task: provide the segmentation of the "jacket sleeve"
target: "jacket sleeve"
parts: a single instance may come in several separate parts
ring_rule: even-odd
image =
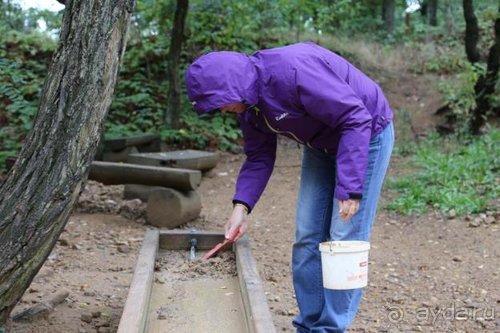
[[[372,119],[371,115],[360,98],[343,78],[338,76],[328,64],[321,64],[321,68],[305,66],[296,71],[296,83],[300,102],[308,114],[336,130],[340,136],[336,159],[336,178],[335,197],[340,200],[355,199],[361,199],[367,165]]]
[[[250,212],[258,201],[264,190],[273,171],[276,155],[277,138],[275,134],[269,134],[263,133],[257,130],[245,120],[240,118],[240,127],[243,133],[244,141],[244,151],[246,155],[246,159],[239,173],[236,184],[236,190],[233,199],[233,203],[241,203],[247,206]]]

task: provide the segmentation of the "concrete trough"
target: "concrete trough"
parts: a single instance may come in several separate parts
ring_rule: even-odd
[[[192,281],[185,279],[168,284],[155,284],[155,262],[169,251],[175,250],[189,252],[192,238],[196,239],[197,251],[207,251],[225,239],[223,233],[182,230],[168,230],[150,229],[146,231],[127,299],[117,333],[169,332],[175,327],[174,331],[196,333],[209,332],[276,333],[262,285],[251,250],[250,241],[247,236],[242,237],[234,244],[222,250],[235,252],[237,276],[232,279],[208,281]],[[170,318],[159,322],[154,314],[160,303],[179,302],[173,307],[186,316],[181,325],[169,322]],[[214,292],[222,288],[226,291],[226,295],[234,292],[234,298],[214,297]],[[175,289],[187,289],[182,298],[176,299]]]

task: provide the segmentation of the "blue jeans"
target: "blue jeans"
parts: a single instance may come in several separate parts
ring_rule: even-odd
[[[300,186],[296,216],[296,240],[293,246],[292,259],[293,282],[300,312],[293,322],[299,333],[345,332],[352,322],[359,306],[364,288],[345,290],[323,289],[319,243],[329,240],[369,240],[372,226],[375,218],[378,201],[394,143],[394,126],[390,124],[370,141],[366,178],[363,188],[363,194],[358,212],[347,222],[343,222],[338,216],[339,206],[338,201],[334,199],[335,177],[335,157],[319,151],[304,147]]]

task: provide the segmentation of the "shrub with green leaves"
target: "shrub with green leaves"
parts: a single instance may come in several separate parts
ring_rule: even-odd
[[[39,33],[20,33],[12,30],[3,32],[0,29],[0,150],[0,171],[3,167],[5,158],[10,155],[15,155],[20,147],[21,143],[31,126],[32,119],[37,109],[39,97],[50,56],[56,47],[56,43],[47,36]]]
[[[181,115],[181,121],[183,125],[181,129],[164,129],[161,133],[162,139],[171,145],[178,147],[187,148],[192,147],[197,149],[214,148],[218,148],[222,150],[231,151],[235,152],[239,150],[242,136],[238,126],[237,119],[234,114],[217,114],[211,117],[198,117],[195,112],[186,112]]]
[[[495,129],[486,135],[472,139],[442,138],[434,136],[417,146],[412,162],[420,169],[417,173],[411,176],[388,180],[388,186],[396,195],[386,208],[403,214],[420,213],[432,208],[446,212],[453,209],[459,214],[478,213],[489,209],[495,210],[494,202],[498,199],[500,192],[500,180],[499,176],[500,166],[500,130]]]

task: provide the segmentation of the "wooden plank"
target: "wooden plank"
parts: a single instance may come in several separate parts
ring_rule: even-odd
[[[191,244],[191,239],[195,238],[197,241],[196,250],[209,250],[225,239],[224,234],[219,232],[208,232],[185,230],[161,230],[160,233],[159,240],[161,249],[170,250],[190,250]],[[225,247],[221,250],[231,250],[231,245]]]
[[[276,331],[265,295],[263,285],[257,270],[256,264],[251,252],[250,242],[248,236],[242,236],[235,244],[236,259],[238,275],[240,280],[241,292],[247,319],[248,328],[250,333],[275,333]]]
[[[125,163],[120,163],[93,161],[90,168],[89,179],[98,181],[106,185],[125,184],[135,184],[170,187],[182,191],[188,191],[195,190],[201,182],[201,172],[196,170],[179,169],[137,165]]]
[[[131,153],[128,157],[128,163],[145,165],[170,167],[175,168],[190,169],[204,171],[208,171],[215,167],[219,160],[219,154],[212,152],[193,150],[183,150],[179,151],[164,152],[148,153]]]
[[[114,151],[114,152],[122,150],[127,147],[134,146],[138,146],[150,144],[156,140],[160,140],[160,135],[142,135],[140,136],[127,137],[110,139],[105,139],[103,143],[104,147],[104,151]]]
[[[132,282],[130,286],[128,295],[118,328],[118,333],[143,333],[146,329],[146,324],[148,319],[149,307],[151,297],[151,293],[154,277],[154,270],[155,262],[158,250],[159,237],[159,233],[158,229],[148,229],[145,234],[142,246],[139,255]]]

